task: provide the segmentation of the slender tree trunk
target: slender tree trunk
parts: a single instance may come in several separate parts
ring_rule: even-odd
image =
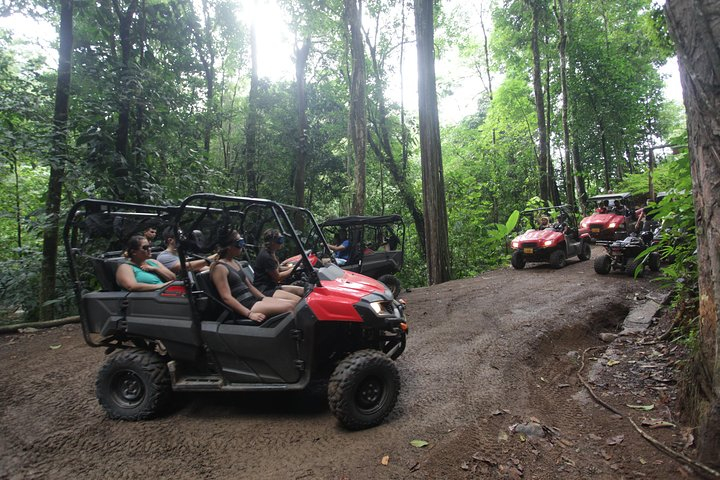
[[[604,183],[605,191],[608,192],[610,191],[610,160],[608,155],[607,146],[607,140],[604,121],[600,117],[598,126],[600,131],[601,149],[601,154],[603,161],[604,179]]]
[[[554,11],[558,26],[560,38],[558,44],[558,49],[560,61],[560,81],[561,85],[563,140],[563,155],[565,167],[565,187],[567,202],[573,208],[575,208],[575,190],[573,185],[574,173],[573,165],[571,159],[570,131],[569,127],[568,110],[567,57],[566,53],[568,37],[565,26],[564,0],[556,0]]]
[[[531,45],[533,56],[533,83],[536,109],[539,143],[538,148],[539,152],[538,156],[539,188],[540,198],[545,201],[550,200],[550,193],[548,187],[548,179],[547,134],[545,118],[544,97],[542,89],[542,80],[540,55],[539,46],[539,33],[540,11],[539,0],[526,0],[531,7],[532,11],[532,34]]]
[[[215,121],[215,103],[214,99],[215,81],[215,47],[212,34],[213,29],[212,20],[209,9],[208,0],[203,0],[202,4],[204,21],[204,38],[202,43],[204,46],[204,54],[200,52],[205,74],[206,86],[206,115],[203,136],[203,147],[206,160],[210,158],[211,136]]]
[[[380,68],[375,47],[366,36],[370,57],[372,62],[375,82],[374,96],[378,110],[378,118],[371,118],[370,122],[379,141],[374,141],[372,133],[367,136],[370,146],[378,160],[389,170],[395,184],[399,191],[403,201],[412,215],[418,236],[419,244],[422,254],[426,253],[424,217],[418,205],[412,187],[408,185],[404,170],[402,171],[398,168],[393,151],[387,117],[387,111],[380,73]]]
[[[43,233],[43,246],[41,272],[40,307],[39,320],[51,320],[54,316],[54,309],[52,305],[42,307],[44,303],[55,298],[59,219],[62,195],[62,185],[65,173],[65,166],[68,160],[67,141],[68,116],[70,96],[72,54],[73,40],[73,0],[61,0],[58,73],[53,121],[53,130],[51,160],[51,167],[45,209],[47,220]]]
[[[720,118],[717,114],[720,110],[720,49],[720,4],[715,0],[668,0],[665,7],[671,33],[675,38],[684,102],[687,112],[687,122],[697,228],[700,307],[700,355],[706,371],[710,373],[713,388],[706,417],[702,421],[698,439],[698,458],[714,467],[720,467],[720,369],[720,329],[717,324],[720,311],[720,214],[720,135]]]
[[[406,20],[406,2],[402,1],[402,14],[401,37],[399,71],[400,75],[401,113],[401,136],[402,158],[402,167],[403,173],[406,171],[408,158],[408,131],[405,118],[404,97],[404,77],[403,73],[404,61],[405,34]],[[422,235],[424,239],[424,230],[422,234],[418,230],[418,236]],[[423,254],[424,252],[424,241],[423,242]]]
[[[575,186],[578,196],[578,200],[583,210],[589,198],[586,190],[579,148],[577,142],[573,142],[573,155],[572,155],[575,174]]]
[[[120,97],[118,115],[118,126],[116,134],[116,153],[120,157],[115,172],[117,189],[115,194],[123,201],[129,193],[129,182],[121,180],[129,177],[130,172],[134,171],[133,158],[130,154],[129,149],[130,114],[133,97],[131,60],[133,45],[133,40],[131,36],[133,21],[138,4],[138,0],[131,0],[128,4],[127,9],[123,13],[118,0],[113,0],[113,9],[119,21],[119,32],[121,51],[121,60],[118,97]]]
[[[295,205],[299,207],[305,207],[305,172],[308,159],[308,129],[306,84],[305,73],[307,61],[311,45],[311,38],[306,36],[301,47],[296,49],[295,53],[296,61],[296,97],[299,135],[298,142],[297,160],[295,167],[294,183],[295,197]]]
[[[251,63],[251,79],[249,96],[248,101],[248,116],[246,122],[246,130],[245,135],[246,139],[245,152],[246,167],[245,171],[246,181],[246,194],[250,197],[258,197],[257,182],[257,164],[256,160],[257,152],[257,148],[258,100],[258,77],[256,29],[255,23],[253,22],[250,33]]]
[[[133,132],[132,150],[134,157],[134,165],[143,165],[145,161],[145,144],[144,122],[145,116],[145,98],[139,98],[136,102],[135,110],[134,133]],[[138,63],[140,72],[144,72],[145,68],[145,51],[147,43],[146,4],[145,0],[140,0],[139,11],[138,29],[139,33],[138,44]]]
[[[345,14],[350,32],[350,45],[352,64],[350,90],[350,131],[353,150],[354,167],[353,171],[354,185],[354,190],[352,208],[352,213],[356,215],[363,215],[365,207],[366,185],[367,118],[366,107],[366,86],[365,57],[363,45],[361,16],[362,8],[362,0],[344,0]]]
[[[547,171],[548,181],[548,189],[553,205],[560,205],[560,197],[554,169],[554,164],[551,152],[550,136],[551,132],[551,121],[553,109],[550,82],[550,62],[549,58],[546,62],[546,87],[545,89],[547,105],[546,126]]]
[[[415,14],[418,67],[418,81],[420,142],[425,224],[426,252],[428,271],[428,279],[430,284],[442,283],[450,279],[447,215],[439,126],[434,58],[434,0],[415,0]]]

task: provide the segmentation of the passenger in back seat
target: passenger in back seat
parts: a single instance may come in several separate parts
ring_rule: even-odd
[[[176,274],[180,273],[181,267],[176,244],[173,227],[167,227],[163,232],[163,237],[166,247],[158,256],[157,260],[170,270]],[[212,261],[217,260],[217,254],[213,254],[205,259],[186,261],[186,269],[197,272],[207,270]]]
[[[116,282],[123,290],[132,291],[152,291],[163,287],[175,279],[175,274],[160,263],[155,260],[151,259],[151,246],[147,238],[141,235],[137,235],[130,238],[125,252],[128,260],[118,266],[116,273]]]
[[[245,244],[244,240],[237,231],[233,230],[222,235],[219,241],[218,261],[213,262],[210,268],[211,279],[222,301],[237,314],[259,323],[272,316],[283,313],[292,311],[300,298],[293,300],[278,297],[280,291],[276,292],[271,296],[267,296],[254,287],[235,258],[241,254]]]

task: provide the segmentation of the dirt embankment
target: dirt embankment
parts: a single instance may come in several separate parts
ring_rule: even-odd
[[[367,431],[349,432],[340,428],[321,399],[301,394],[177,394],[167,415],[154,421],[131,423],[107,420],[94,395],[94,379],[105,353],[84,345],[78,325],[69,325],[41,331],[0,337],[0,478],[246,478],[250,479],[503,478],[664,478],[691,474],[643,440],[626,420],[595,404],[575,374],[586,348],[600,346],[584,355],[596,394],[639,421],[664,420],[676,423],[650,432],[676,447],[689,438],[673,418],[673,377],[664,369],[656,385],[637,381],[652,369],[641,369],[642,362],[658,364],[672,352],[660,345],[638,346],[639,336],[622,337],[613,344],[615,351],[603,353],[608,346],[597,339],[600,332],[617,332],[618,321],[644,297],[659,297],[656,285],[647,279],[635,280],[616,274],[601,276],[594,273],[591,262],[572,262],[561,271],[535,265],[518,272],[509,268],[404,294],[411,328],[407,351],[398,361],[403,383],[397,409],[383,425]],[[624,357],[623,345],[635,347],[636,361]],[[654,405],[650,411],[628,408],[625,404]],[[410,441],[425,440],[429,445],[418,449]]]

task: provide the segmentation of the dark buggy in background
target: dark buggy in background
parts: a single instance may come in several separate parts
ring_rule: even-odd
[[[400,386],[399,375],[393,360],[404,351],[407,328],[403,307],[383,284],[362,275],[342,270],[334,264],[314,268],[299,234],[312,233],[323,244],[322,232],[309,211],[261,199],[199,194],[190,196],[177,208],[83,199],[70,209],[64,229],[64,239],[85,339],[90,346],[104,348],[108,356],[96,379],[96,396],[110,418],[128,420],[150,419],[162,411],[174,391],[222,391],[229,392],[305,390],[311,384],[327,384],[330,409],[344,427],[352,429],[370,428],[382,422],[395,406]],[[236,316],[221,302],[208,273],[187,271],[187,258],[207,256],[214,248],[219,230],[230,227],[246,235],[246,249],[255,253],[258,235],[266,228],[277,228],[287,240],[286,244],[298,258],[292,278],[305,286],[305,293],[293,311],[269,318],[260,324]],[[182,268],[177,280],[151,292],[130,292],[119,289],[113,278],[118,264],[125,261],[121,248],[129,236],[141,232],[148,223],[160,229],[170,225],[175,231]],[[249,275],[253,275],[248,263],[239,259]]]
[[[376,279],[385,284],[392,292],[396,299],[400,292],[401,285],[395,274],[402,269],[404,257],[405,233],[405,225],[400,215],[388,215],[386,216],[348,216],[327,220],[320,225],[325,237],[331,241],[342,232],[346,233],[346,237],[350,242],[350,255],[347,263],[340,268],[346,270],[363,274]]]

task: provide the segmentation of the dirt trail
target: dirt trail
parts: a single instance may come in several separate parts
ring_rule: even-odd
[[[323,400],[301,394],[176,394],[170,413],[158,420],[135,423],[108,421],[94,397],[94,379],[105,353],[85,346],[78,325],[0,337],[0,478],[185,478],[232,479],[521,478],[667,478],[678,475],[679,464],[656,451],[633,431],[628,423],[592,402],[575,376],[580,355],[587,346],[604,345],[596,338],[600,331],[613,331],[635,302],[636,295],[660,297],[655,283],[614,274],[604,277],[593,273],[592,262],[572,262],[560,271],[537,265],[518,271],[507,268],[466,279],[404,293],[411,331],[406,352],[398,361],[403,384],[397,408],[383,425],[367,431],[349,432],[339,428]],[[508,427],[533,420],[546,427],[544,438],[514,434]],[[668,442],[677,441],[678,428],[655,432]],[[430,443],[422,449],[409,443],[416,438]],[[388,465],[381,465],[382,457],[389,456]]]

